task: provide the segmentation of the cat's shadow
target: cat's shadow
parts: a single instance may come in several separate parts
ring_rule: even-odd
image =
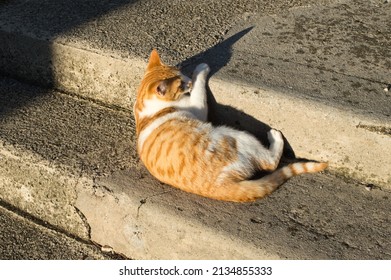
[[[231,106],[218,103],[215,98],[209,86],[207,86],[208,102],[208,119],[212,124],[217,126],[222,125],[228,126],[243,131],[247,131],[253,135],[267,148],[270,144],[267,138],[267,133],[272,129],[269,125],[238,109]],[[281,160],[279,166],[284,166],[290,163],[301,161],[308,161],[307,159],[297,158],[293,149],[288,140],[287,140],[283,134],[284,145],[283,155]],[[265,175],[267,173],[259,172],[253,177],[257,178]]]
[[[218,103],[215,98],[209,86],[207,86],[208,100],[208,119],[215,125],[224,125],[248,132],[255,136],[261,143],[267,147],[269,146],[269,142],[267,138],[267,133],[271,128],[269,125],[231,106]],[[196,65],[202,62],[206,62],[211,68],[210,76],[214,75],[230,61],[232,56],[232,46],[254,28],[250,27],[235,34],[211,48],[204,51],[182,62],[178,65],[183,71],[191,77],[191,73],[194,69]],[[303,161],[309,161],[306,159],[296,158],[294,151],[288,140],[284,136],[284,147],[283,156],[280,163],[280,167],[292,162]],[[257,174],[256,177],[264,175],[264,174]]]
[[[185,72],[191,72],[198,63],[202,62],[206,62],[209,66],[211,70],[210,72],[210,76],[214,75],[218,72],[225,66],[226,66],[231,59],[232,55],[232,46],[238,41],[242,38],[253,29],[253,27],[249,27],[233,35],[212,47],[191,57],[190,57],[185,60],[180,62],[177,66]]]

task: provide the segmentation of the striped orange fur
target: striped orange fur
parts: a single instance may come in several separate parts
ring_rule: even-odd
[[[310,173],[322,171],[327,167],[327,163],[307,162],[294,163],[276,170],[283,151],[283,139],[280,132],[273,129],[268,132],[270,147],[266,148],[253,136],[248,133],[223,126],[214,127],[207,121],[206,83],[209,67],[205,64],[198,65],[193,74],[192,80],[185,76],[176,68],[163,64],[156,50],[152,50],[147,69],[138,91],[137,99],[134,106],[138,151],[140,158],[150,173],[160,181],[185,191],[215,199],[238,202],[253,201],[269,194],[291,177],[304,173]],[[248,180],[258,169],[273,172],[257,180]]]

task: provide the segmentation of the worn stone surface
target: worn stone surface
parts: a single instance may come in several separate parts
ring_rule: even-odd
[[[56,88],[70,95],[23,85],[11,79],[0,78],[0,179],[1,199],[59,228],[85,238],[90,238],[137,258],[204,258],[212,255],[216,258],[385,259],[390,258],[389,219],[390,158],[384,151],[391,150],[390,117],[389,71],[390,5],[381,0],[311,1],[229,1],[165,2],[153,0],[141,1],[16,1],[0,2],[0,73],[49,88]],[[143,72],[148,54],[156,46],[167,63],[181,65],[186,73],[190,73],[195,64],[205,60],[212,67],[210,86],[211,115],[213,122],[226,124],[250,131],[266,144],[265,133],[271,127],[280,129],[286,137],[285,157],[297,156],[329,161],[331,173],[304,176],[293,179],[267,199],[252,204],[236,204],[217,202],[183,193],[160,184],[140,169],[135,149],[134,128],[131,111],[136,89]],[[340,174],[360,180],[343,179]]]
[[[112,176],[97,179],[93,189],[78,189],[78,198],[76,205],[83,213],[91,228],[91,239],[100,244],[110,246],[116,251],[136,259],[278,259],[280,255],[259,248],[253,244],[214,227],[210,227],[197,219],[188,219],[175,205],[176,197],[171,196],[171,187],[165,186],[158,182],[149,175],[136,169],[124,170],[126,171],[115,172]],[[165,208],[168,198],[171,207]],[[210,221],[216,222],[220,214]],[[164,196],[163,203],[158,197]],[[192,211],[196,208],[191,206]]]
[[[110,254],[104,254],[99,246],[81,240],[48,228],[30,220],[5,208],[0,205],[0,260],[79,260],[92,259],[96,260],[115,259],[121,258],[121,256]]]
[[[391,210],[390,202],[391,193],[376,189],[368,192],[363,186],[351,181],[346,182],[330,174],[321,174],[297,177],[287,183],[271,196],[254,203],[240,204],[215,201],[180,191],[159,183],[144,171],[139,169],[132,169],[116,172],[106,178],[97,180],[95,189],[82,193],[77,202],[78,207],[82,210],[91,226],[91,237],[100,243],[106,242],[120,252],[142,259],[299,259],[389,259],[391,255],[391,243],[388,238],[390,217],[386,214]]]
[[[195,2],[178,1],[174,4],[154,0],[142,1],[117,0],[108,2],[84,1],[16,1],[0,5],[0,50],[3,54],[0,58],[0,72],[41,85],[52,87],[127,108],[131,108],[134,97],[131,93],[135,92],[144,69],[145,60],[152,48],[158,48],[168,63],[183,63],[222,41],[232,25],[253,13],[262,14],[278,13],[297,6],[326,4],[336,2],[331,0],[317,1],[288,1],[284,0],[264,3],[261,4],[253,0],[237,2],[229,0],[223,1],[199,1]],[[213,14],[206,13],[213,10]]]
[[[282,93],[255,87],[235,85],[231,83],[221,81],[215,82],[210,80],[210,87],[220,104],[212,105],[215,113],[216,122],[246,130],[257,136],[267,144],[265,137],[267,131],[272,127],[281,131],[286,138],[286,146],[291,148],[297,157],[329,162],[329,168],[346,176],[355,178],[364,182],[376,184],[388,189],[391,189],[391,172],[390,174],[391,159],[384,153],[385,147],[391,147],[391,138],[387,131],[388,124],[385,120],[328,106],[311,100],[294,98],[286,96]]]
[[[135,140],[133,119],[130,112],[118,111],[97,105],[86,100],[75,98],[56,92],[22,84],[12,79],[1,78],[0,97],[0,135],[6,142],[19,147],[24,150],[32,151],[48,160],[62,163],[90,174],[94,172],[100,174],[130,166],[136,159],[135,147],[130,144]]]
[[[331,5],[306,8],[297,8],[287,13],[267,16],[255,14],[235,25],[226,36],[232,36],[249,27],[253,28],[233,45],[229,62],[221,70],[221,75],[225,78],[241,80],[275,88],[289,89],[286,93],[295,95],[301,98],[311,98],[330,106],[381,117],[390,124],[391,109],[388,105],[391,95],[383,90],[391,83],[389,72],[391,66],[389,42],[391,37],[391,24],[389,17],[391,6],[383,1],[367,1],[355,0]]]
[[[134,126],[129,113],[108,108],[74,97],[52,91],[43,93],[41,89],[21,84],[11,79],[2,79],[3,88],[13,89],[13,95],[7,95],[7,91],[1,91],[0,126],[2,171],[0,178],[1,199],[61,229],[92,240],[131,258],[177,259],[210,258],[230,259],[235,258],[258,259],[262,258],[303,259],[388,259],[390,255],[389,227],[390,197],[389,191],[342,178],[329,173],[300,176],[291,180],[266,199],[253,203],[241,204],[216,201],[185,193],[160,183],[149,175],[140,165],[135,152]],[[16,169],[15,161],[26,168]]]
[[[216,109],[217,115],[226,113],[228,124],[239,122],[241,127],[261,127],[260,122],[281,130],[298,156],[329,161],[331,168],[359,180],[389,188],[391,180],[389,171],[390,159],[382,152],[391,145],[389,130],[391,126],[389,101],[391,97],[388,91],[389,54],[388,41],[390,35],[388,16],[391,6],[380,1],[327,1],[315,6],[313,2],[293,2],[289,5],[283,1],[260,5],[252,1],[222,7],[223,3],[215,3],[218,13],[212,17],[208,14],[198,18],[197,14],[183,16],[183,25],[162,23],[160,18],[149,25],[141,26],[135,34],[132,28],[144,21],[134,12],[143,11],[143,15],[164,13],[166,22],[173,22],[174,16],[169,4],[159,4],[154,11],[147,11],[154,1],[133,2],[118,1],[91,9],[91,0],[81,3],[45,2],[39,4],[47,8],[36,11],[36,4],[21,9],[26,3],[22,1],[2,6],[0,31],[1,43],[0,71],[26,80],[110,105],[131,110],[146,61],[142,58],[148,55],[151,48],[148,39],[154,38],[165,62],[182,64],[185,72],[190,73],[195,63],[206,60],[212,68],[211,89],[218,102],[230,106],[226,112]],[[48,24],[47,12],[62,7],[66,10],[73,5],[82,5],[77,13],[68,19],[60,18]],[[187,10],[207,11],[205,2],[190,3],[180,2],[176,12]],[[256,120],[251,123],[234,108],[242,110]],[[33,11],[37,12],[37,17],[23,17]],[[189,36],[178,36],[177,31]],[[230,118],[232,114],[242,119]]]
[[[337,0],[324,0],[320,1],[306,0],[255,1],[251,0],[240,1],[226,0],[222,1],[218,0],[209,1],[203,0],[194,2],[182,1],[167,2],[155,0],[140,1],[130,0],[98,1],[92,0],[75,1],[63,0],[54,2],[49,0],[37,0],[27,1],[19,0],[1,4],[0,9],[1,29],[29,35],[46,40],[59,39],[65,43],[79,42],[79,46],[118,52],[126,56],[130,54],[145,58],[152,48],[157,47],[164,51],[165,55],[171,59],[179,61],[203,51],[219,42],[232,25],[251,14],[265,14],[285,13],[289,8],[301,6],[318,5],[341,2]]]
[[[16,150],[11,146],[0,140],[0,185],[1,199],[17,208],[43,220],[46,221],[54,226],[85,239],[89,239],[89,229],[84,222],[83,218],[74,206],[77,196],[75,188],[81,184],[89,184],[82,178],[75,177],[64,171],[57,169],[44,159],[36,156],[32,153]]]
[[[353,0],[349,1],[276,1],[261,3],[251,0],[238,2],[224,1],[200,1],[194,2],[178,1],[174,4],[154,1],[112,1],[108,4],[104,2],[98,4],[91,0],[85,1],[13,1],[0,6],[0,49],[2,53],[0,60],[0,71],[20,78],[82,95],[127,108],[131,108],[137,86],[147,58],[152,48],[157,47],[167,63],[193,67],[196,62],[205,61],[211,65],[213,78],[281,90],[286,94],[302,98],[310,98],[344,110],[358,111],[387,120],[391,113],[388,105],[391,95],[383,90],[391,83],[387,74],[390,64],[388,42],[391,35],[388,17],[391,10],[391,5],[382,1]],[[163,17],[155,16],[164,13]]]

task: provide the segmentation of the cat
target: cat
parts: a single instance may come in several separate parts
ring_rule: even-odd
[[[327,163],[319,162],[299,162],[277,169],[282,154],[284,143],[281,132],[272,129],[268,132],[269,148],[264,147],[254,136],[244,131],[240,131],[226,126],[214,126],[207,122],[208,111],[206,86],[207,78],[210,70],[208,65],[204,63],[197,66],[194,71],[191,79],[181,73],[179,69],[163,64],[157,51],[153,50],[150,56],[146,71],[139,88],[134,106],[134,114],[136,123],[137,149],[140,159],[152,175],[162,182],[185,191],[218,200],[238,202],[254,201],[268,195],[290,178],[298,174],[318,172],[323,170],[327,167]],[[251,175],[260,170],[273,172],[261,178],[251,181]]]

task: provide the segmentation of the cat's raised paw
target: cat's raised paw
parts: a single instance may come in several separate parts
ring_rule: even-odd
[[[202,63],[198,65],[194,71],[194,75],[198,75],[202,73],[203,74],[206,76],[210,71],[210,67],[205,63]]]

